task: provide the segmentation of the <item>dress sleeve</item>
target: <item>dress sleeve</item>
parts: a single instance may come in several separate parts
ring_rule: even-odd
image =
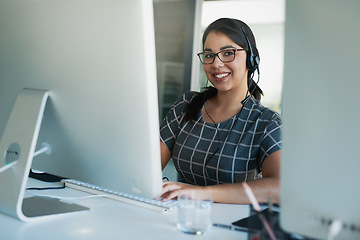
[[[280,115],[276,113],[275,112],[269,123],[266,127],[264,132],[264,136],[260,146],[260,158],[261,166],[266,157],[268,156],[272,153],[278,150],[281,150],[282,146],[282,120]]]
[[[194,92],[188,92],[179,97],[177,101],[175,102],[163,120],[160,126],[160,140],[166,145],[168,149],[172,152],[178,133],[180,129],[181,122],[183,121],[184,115],[184,111],[186,106],[191,100],[194,95]]]

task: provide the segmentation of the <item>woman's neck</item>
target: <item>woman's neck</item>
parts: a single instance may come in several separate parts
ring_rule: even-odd
[[[240,91],[232,91],[232,90],[224,92],[218,91],[217,95],[214,98],[212,104],[214,104],[214,108],[215,107],[232,110],[230,109],[241,109],[243,105],[242,106],[242,101],[247,97],[248,93],[246,88],[245,92],[244,90]]]
[[[217,123],[223,122],[229,119],[235,115],[240,111],[243,106],[241,102],[243,101],[246,95],[246,91],[243,94],[227,92],[222,92],[218,91],[217,95],[207,100],[204,105],[203,112],[203,117],[205,121],[210,123],[213,121]]]

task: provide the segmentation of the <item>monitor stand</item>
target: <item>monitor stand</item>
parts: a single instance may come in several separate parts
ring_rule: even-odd
[[[0,212],[17,218],[25,222],[45,217],[53,216],[55,214],[65,213],[88,210],[88,208],[78,205],[65,203],[53,198],[38,196],[24,199],[25,191],[36,145],[43,116],[47,100],[49,95],[48,91],[29,89],[24,89],[17,97],[1,140],[0,145]]]

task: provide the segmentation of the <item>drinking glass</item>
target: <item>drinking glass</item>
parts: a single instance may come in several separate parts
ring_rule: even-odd
[[[211,218],[212,206],[213,202],[212,195],[208,193],[199,193],[195,191],[191,191],[178,195],[178,204],[177,212],[178,216],[177,221],[177,227],[183,232],[189,234],[193,234],[202,235],[211,228],[212,222]]]

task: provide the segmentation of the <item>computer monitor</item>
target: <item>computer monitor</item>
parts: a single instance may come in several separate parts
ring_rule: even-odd
[[[3,137],[0,144],[4,153],[0,153],[1,181],[21,165],[19,160],[13,160],[12,156],[18,154],[24,156],[27,151],[34,151],[42,148],[42,143],[47,143],[51,148],[51,154],[42,153],[30,159],[32,163],[31,168],[63,177],[72,178],[117,191],[126,192],[152,198],[161,194],[162,186],[162,179],[160,155],[155,48],[153,9],[153,2],[149,0],[116,1],[110,0],[0,0],[0,133]],[[21,96],[19,102],[23,101],[16,110],[19,114],[8,122],[14,128],[5,135],[12,140],[4,140],[4,134],[11,111],[15,112],[14,102],[17,96]],[[30,139],[25,145],[19,144],[24,135],[21,131],[32,133],[29,138],[35,139],[36,145]],[[26,106],[32,99],[30,95],[37,95],[42,90],[33,110]],[[33,114],[40,116],[41,126],[32,119]],[[34,121],[32,125],[23,131],[18,125],[25,126],[29,122]],[[45,108],[42,116],[35,112],[42,111],[41,107]],[[25,188],[21,181],[19,192]],[[31,167],[23,163],[24,170]],[[39,129],[38,139],[36,133]]]
[[[317,239],[328,239],[330,227],[343,226],[335,239],[360,239],[360,161],[359,154],[360,118],[359,95],[360,83],[359,79],[360,73],[359,63],[360,49],[360,29],[358,25],[360,21],[360,1],[288,0],[286,4],[285,39],[284,77],[283,92],[283,148],[281,174],[281,206],[280,219],[282,227],[289,232],[293,232]]]

